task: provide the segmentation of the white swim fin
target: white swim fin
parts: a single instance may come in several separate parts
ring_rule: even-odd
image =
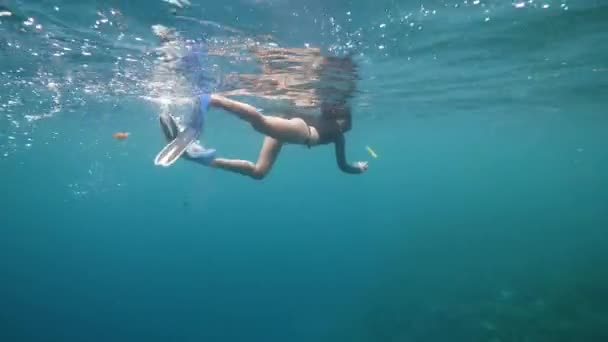
[[[188,127],[180,132],[175,140],[174,140],[167,145],[159,152],[154,161],[155,165],[167,167],[173,164],[176,160],[180,158],[190,145],[196,141],[200,135],[200,131],[190,127]]]
[[[210,100],[210,95],[203,95],[199,100],[191,117],[184,130],[178,133],[176,137],[158,153],[154,161],[155,165],[166,167],[170,166],[183,155],[192,144],[197,141],[200,136],[203,129],[206,114]],[[166,138],[174,136],[175,132],[178,128],[174,121],[170,117],[166,117],[161,115],[160,119],[162,128]]]

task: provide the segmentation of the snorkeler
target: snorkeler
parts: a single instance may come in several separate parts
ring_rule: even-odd
[[[252,48],[252,52],[257,56],[262,66],[262,74],[246,75],[237,75],[239,86],[232,90],[211,94],[195,95],[194,111],[187,122],[180,128],[171,114],[166,110],[161,112],[160,121],[162,131],[168,143],[155,158],[155,165],[170,166],[181,157],[212,167],[239,173],[257,179],[263,179],[270,171],[284,144],[297,144],[311,147],[334,143],[337,165],[344,173],[359,174],[368,169],[368,162],[358,162],[351,164],[346,161],[344,134],[351,129],[351,112],[346,100],[354,90],[354,63],[348,58],[322,57],[318,49],[311,48],[299,49],[286,49],[273,47],[269,49]],[[257,162],[237,159],[215,158],[215,149],[207,149],[198,143],[209,107],[221,108],[250,123],[255,130],[265,135]],[[280,115],[264,115],[253,106],[225,97],[232,95],[247,95],[274,100],[286,100],[293,105],[290,109],[279,110]],[[161,26],[154,26],[155,34],[161,38],[164,60],[173,69],[174,63],[179,62],[181,56],[175,53],[182,44],[176,32]],[[306,108],[320,108],[320,115],[305,113]],[[319,81],[325,78],[331,78],[330,87]],[[342,82],[335,82],[336,75],[343,75]]]
[[[338,107],[322,108],[322,115],[318,117],[310,115],[298,115],[290,118],[264,115],[258,111],[252,106],[215,94],[213,95],[203,95],[197,110],[194,116],[204,116],[207,110],[204,104],[224,109],[251,124],[255,130],[265,135],[262,147],[256,163],[246,160],[215,158],[215,150],[209,150],[194,142],[185,148],[185,157],[205,165],[238,173],[249,176],[255,179],[262,179],[268,174],[284,144],[297,144],[312,147],[331,143],[335,144],[335,153],[338,166],[343,172],[351,174],[359,174],[365,172],[368,167],[368,162],[357,162],[351,165],[346,161],[344,133],[351,129],[351,119],[350,109],[346,107]],[[169,115],[161,115],[160,120],[161,128],[168,142],[173,143],[179,140],[180,133],[189,129],[188,124],[185,129],[180,131],[173,118]],[[180,158],[180,154],[168,159]],[[164,159],[160,153],[160,159]]]

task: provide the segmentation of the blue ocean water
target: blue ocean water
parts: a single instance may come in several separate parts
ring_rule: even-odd
[[[601,1],[483,1],[244,0],[218,1],[49,1],[0,0],[0,172],[3,182],[0,200],[0,341],[590,341],[608,341],[608,176],[606,97],[608,86],[608,5]],[[243,43],[271,38],[280,47],[316,46],[331,55],[351,54],[359,66],[358,92],[352,100],[354,127],[347,135],[348,160],[369,160],[369,171],[362,175],[345,175],[336,167],[332,147],[285,147],[270,175],[261,181],[181,161],[167,169],[155,167],[152,160],[164,144],[157,124],[159,105],[155,101],[152,50],[159,45],[151,25],[171,26],[187,39],[200,39],[225,54],[211,58],[208,74],[221,81],[223,75],[249,71],[250,65]],[[224,155],[255,160],[263,137],[234,117],[212,110],[204,137]],[[131,132],[122,142],[111,138],[116,131]],[[366,146],[372,147],[379,157],[369,155]]]

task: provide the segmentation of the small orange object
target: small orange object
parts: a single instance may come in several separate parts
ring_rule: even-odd
[[[113,134],[114,139],[121,140],[123,140],[127,138],[130,134],[129,132],[117,132]]]

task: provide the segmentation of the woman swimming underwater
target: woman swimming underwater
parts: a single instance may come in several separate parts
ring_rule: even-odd
[[[286,144],[304,145],[310,148],[333,143],[335,147],[335,155],[338,167],[344,172],[350,174],[361,174],[368,169],[368,162],[348,163],[346,159],[344,135],[352,128],[351,110],[346,101],[354,89],[354,81],[356,77],[349,77],[345,87],[329,87],[332,96],[325,96],[318,88],[301,86],[307,79],[323,79],[324,73],[328,70],[351,73],[355,70],[355,64],[350,58],[322,57],[317,49],[291,49],[273,48],[253,51],[261,61],[263,73],[259,75],[240,75],[239,80],[245,87],[225,93],[205,94],[197,97],[194,110],[190,119],[181,129],[171,115],[164,111],[160,116],[161,129],[168,143],[155,160],[156,165],[168,166],[181,157],[212,167],[242,174],[259,180],[268,175],[282,148]],[[216,151],[204,148],[196,142],[209,108],[222,109],[249,123],[258,132],[265,136],[258,158],[256,162],[238,159],[228,159],[216,157]],[[242,95],[245,94],[276,99],[278,94],[296,104],[303,103],[320,108],[320,115],[309,114],[295,108],[276,115],[265,115],[251,105],[228,98],[223,95]],[[288,69],[277,65],[276,61],[288,62]]]
[[[307,117],[302,115],[290,118],[263,115],[252,106],[218,95],[204,95],[200,106],[205,106],[205,101],[211,106],[222,108],[229,112],[250,123],[255,130],[265,135],[262,147],[256,163],[247,160],[216,158],[214,150],[206,150],[194,142],[185,148],[186,158],[194,160],[202,164],[246,175],[256,179],[263,179],[269,172],[284,144],[298,144],[312,147],[331,143],[335,144],[335,153],[338,166],[342,171],[351,174],[357,174],[365,172],[368,167],[368,162],[357,162],[351,165],[346,161],[344,133],[351,129],[350,109],[338,108],[326,109],[320,117],[309,116]],[[180,132],[178,126],[170,115],[161,115],[160,120],[162,130],[168,142],[175,142]],[[203,108],[195,115],[204,115],[205,108]],[[188,127],[180,131],[185,132]],[[162,155],[159,160],[163,159]]]

